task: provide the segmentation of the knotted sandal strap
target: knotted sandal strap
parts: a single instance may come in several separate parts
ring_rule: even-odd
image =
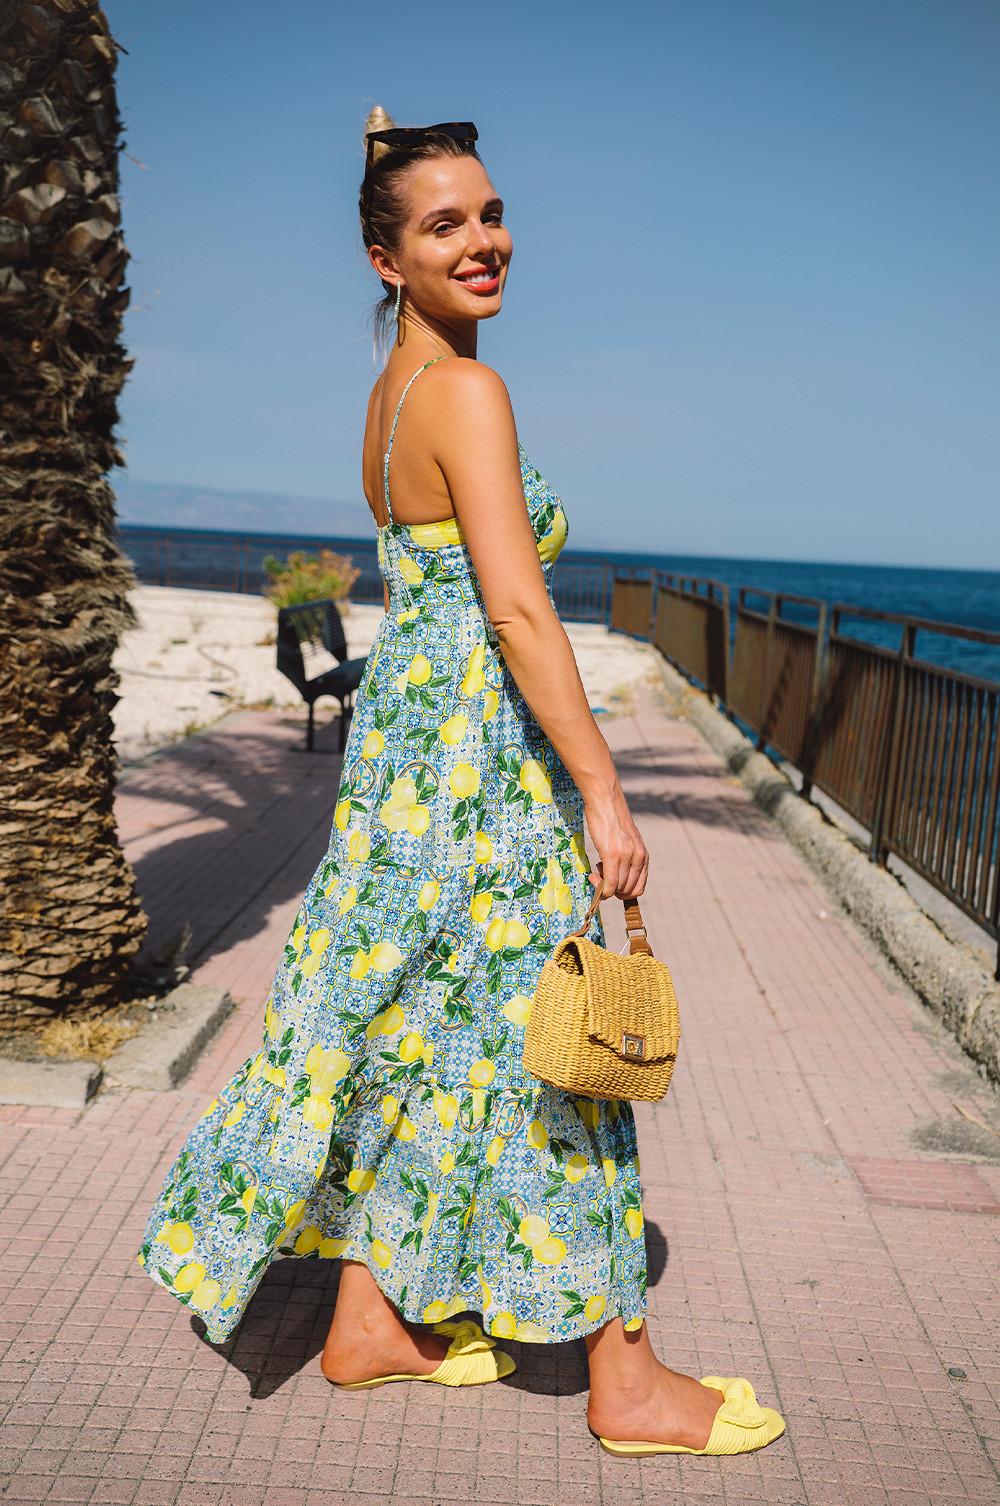
[[[758,1403],[753,1386],[744,1377],[728,1377],[709,1376],[701,1378],[701,1384],[723,1392],[724,1400],[714,1419],[712,1430],[704,1450],[704,1454],[717,1455],[742,1453],[759,1447],[763,1441],[771,1441],[766,1434],[774,1432],[774,1419],[778,1416],[770,1408],[766,1413]]]
[[[456,1386],[488,1383],[512,1372],[516,1366],[512,1358],[503,1351],[496,1351],[496,1341],[485,1334],[479,1324],[469,1318],[460,1322],[442,1322],[432,1325],[435,1332],[452,1337],[445,1357],[435,1371],[424,1378],[446,1385]]]

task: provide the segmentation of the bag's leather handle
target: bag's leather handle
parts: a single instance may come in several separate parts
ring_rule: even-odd
[[[622,901],[624,909],[626,930],[629,946],[629,954],[644,953],[652,956],[653,952],[648,940],[638,901],[635,897]],[[586,931],[603,897],[600,884],[595,890],[583,922],[579,928],[568,935],[582,936]]]

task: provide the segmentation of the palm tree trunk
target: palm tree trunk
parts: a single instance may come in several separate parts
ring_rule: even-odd
[[[0,365],[0,1027],[26,1026],[53,1014],[93,1010],[119,996],[146,928],[132,873],[118,843],[113,805],[116,766],[111,714],[118,697],[112,658],[121,631],[134,622],[127,595],[134,580],[115,538],[114,499],[106,473],[122,460],[114,441],[118,395],[131,364],[119,337],[128,295],[118,193],[119,118],[115,93],[117,49],[100,6],[92,0],[8,0],[0,21]]]

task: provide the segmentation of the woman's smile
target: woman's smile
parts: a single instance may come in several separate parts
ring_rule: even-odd
[[[500,282],[500,267],[493,269],[477,268],[467,272],[452,274],[455,278],[476,294],[493,294],[499,290]]]

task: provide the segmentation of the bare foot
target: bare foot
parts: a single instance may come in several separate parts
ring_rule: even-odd
[[[332,1383],[347,1384],[399,1373],[423,1375],[432,1373],[445,1357],[451,1340],[427,1328],[407,1323],[380,1290],[366,1267],[358,1262],[345,1261],[342,1266],[336,1309],[321,1357],[321,1372]]]
[[[655,1369],[643,1385],[596,1392],[592,1386],[588,1410],[588,1424],[593,1432],[613,1440],[646,1441],[700,1449],[707,1445],[715,1416],[725,1397],[719,1389],[706,1387],[693,1377],[674,1372],[657,1362]]]
[[[332,1327],[321,1356],[321,1371],[330,1382],[344,1384],[400,1373],[424,1375],[433,1372],[445,1357],[450,1339],[398,1321],[373,1325],[357,1322],[351,1330],[342,1324],[342,1332],[335,1332],[336,1324]]]

